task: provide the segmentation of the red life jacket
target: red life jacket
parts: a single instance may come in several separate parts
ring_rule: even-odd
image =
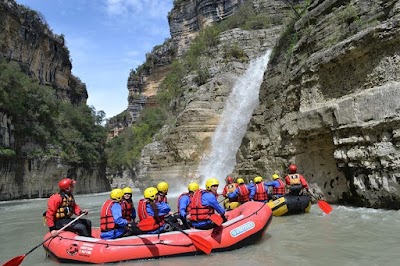
[[[180,207],[180,201],[181,197],[186,195],[189,196],[190,201],[187,207],[186,208],[186,213],[190,213],[191,207],[191,203],[193,196],[191,196],[189,192],[185,193],[182,193],[178,198],[177,205],[177,209],[179,213]]]
[[[165,223],[164,218],[163,216],[155,217],[152,216],[148,214],[146,207],[148,206],[146,205],[151,203],[146,199],[140,199],[138,203],[138,213],[139,221],[138,225],[140,225],[140,221],[141,221],[149,217],[153,217],[155,221],[155,224],[154,224],[152,229],[148,230],[149,231],[153,231],[157,229]],[[157,221],[157,220],[159,220],[158,224]]]
[[[255,184],[256,188],[256,192],[254,197],[254,201],[264,201],[268,200],[268,195],[263,182],[262,182]]]
[[[277,179],[277,180],[279,183],[280,184],[279,187],[273,187],[273,194],[276,195],[282,195],[286,194],[286,191],[285,184],[281,179]]]
[[[239,189],[238,202],[243,203],[249,201],[250,199],[249,197],[250,193],[247,186],[244,184],[242,184],[238,187]]]
[[[121,203],[122,213],[122,217],[128,221],[129,222],[133,221],[132,220],[132,216],[133,202],[131,201],[129,202],[125,200],[122,200]]]
[[[214,214],[214,208],[213,208],[209,206],[203,206],[201,201],[203,193],[211,193],[211,192],[204,190],[200,190],[200,189],[195,192],[191,201],[190,220],[195,221],[200,221],[209,219],[210,215]]]
[[[101,232],[106,232],[114,229],[115,228],[115,224],[111,209],[112,205],[115,204],[120,204],[116,201],[111,199],[108,199],[103,205],[100,214],[100,226]]]

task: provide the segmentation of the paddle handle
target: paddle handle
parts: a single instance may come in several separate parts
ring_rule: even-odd
[[[47,238],[42,242],[30,250],[25,254],[25,256],[29,254],[42,245],[47,241],[52,238],[56,236],[72,224],[86,214],[87,213],[83,213],[71,221],[67,224],[57,231],[55,236],[51,236]]]

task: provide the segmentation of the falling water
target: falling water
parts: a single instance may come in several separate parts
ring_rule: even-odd
[[[226,102],[221,118],[220,123],[217,127],[212,139],[212,145],[210,153],[206,155],[200,163],[198,171],[201,177],[206,178],[211,177],[215,177],[222,183],[226,176],[232,172],[236,164],[236,154],[241,143],[242,139],[246,132],[247,126],[250,120],[254,110],[259,105],[259,91],[270,56],[270,50],[263,56],[251,61],[248,69],[236,82]]]

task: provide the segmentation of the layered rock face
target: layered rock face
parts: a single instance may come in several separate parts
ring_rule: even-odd
[[[195,75],[187,77],[186,86],[190,88],[180,100],[180,109],[182,109],[174,124],[164,128],[160,134],[162,139],[146,146],[142,152],[142,157],[139,169],[137,186],[143,189],[162,180],[168,180],[171,186],[184,186],[190,180],[197,178],[197,167],[204,153],[210,149],[211,139],[218,124],[226,99],[230,93],[236,80],[244,73],[248,66],[249,60],[264,54],[268,48],[272,48],[281,29],[279,25],[266,30],[248,31],[236,29],[225,32],[220,36],[221,43],[212,53],[212,58],[204,58],[204,64],[209,66],[208,70],[211,76],[207,82],[199,87],[193,80]],[[224,46],[234,44],[243,50],[249,59],[244,61],[239,60],[225,61],[224,56]]]
[[[177,55],[180,56],[187,50],[191,42],[197,35],[200,30],[208,26],[225,19],[235,13],[235,12],[246,0],[185,0],[183,1],[175,1],[178,2],[171,11],[168,16],[169,23],[172,42],[177,49]],[[262,0],[258,1],[248,0],[246,1],[251,2],[258,8],[262,8],[268,12],[268,17],[272,20],[284,20],[285,14],[286,12],[281,11],[288,7],[284,3],[284,1],[270,1]]]
[[[32,77],[37,79],[40,84],[52,86],[56,91],[58,97],[74,104],[85,103],[88,97],[85,84],[71,74],[72,65],[69,56],[69,51],[65,45],[63,36],[53,34],[40,14],[17,4],[10,0],[0,1],[0,57],[10,61],[17,61],[21,66],[22,70]],[[78,181],[76,193],[89,193],[105,191],[109,190],[110,186],[105,176],[105,166],[94,167],[94,169],[72,168],[55,159],[44,158],[37,160],[20,159],[10,156],[0,156],[0,200],[7,200],[25,198],[47,197],[58,190],[57,184],[61,177],[68,176]],[[0,110],[0,148],[8,150],[15,150],[14,128],[13,121],[4,110]],[[24,143],[20,145],[30,145]]]
[[[400,209],[400,163],[399,135],[400,129],[400,71],[400,23],[400,1],[331,1],[313,1],[304,16],[295,23],[291,36],[286,41],[282,38],[276,54],[270,65],[260,92],[260,99],[262,103],[254,115],[238,156],[237,172],[244,175],[261,174],[269,178],[275,171],[285,176],[288,163],[296,163],[314,190],[322,194],[331,202],[347,203],[362,206],[395,209]]]
[[[42,85],[49,85],[57,88],[57,93],[59,97],[69,100],[75,103],[86,102],[87,96],[86,87],[77,78],[72,76],[71,71],[72,67],[69,56],[69,52],[65,45],[64,36],[53,34],[39,13],[16,4],[13,0],[8,0],[0,2],[0,12],[2,19],[0,22],[0,56],[8,60],[19,62],[22,67],[32,76],[37,78]],[[74,92],[71,89],[71,83],[77,87]]]

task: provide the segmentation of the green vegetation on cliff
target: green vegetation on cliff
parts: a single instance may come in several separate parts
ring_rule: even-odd
[[[0,147],[1,150],[8,152],[0,152],[0,156],[14,156],[27,159],[61,158],[62,162],[75,165],[82,164],[95,164],[102,160],[106,137],[106,131],[100,124],[103,117],[103,112],[98,112],[84,104],[74,105],[65,100],[57,99],[54,89],[48,86],[39,85],[38,81],[29,77],[23,73],[17,63],[0,60],[0,111],[8,115],[12,121],[15,143],[14,147]],[[10,153],[10,149],[16,152]]]
[[[186,53],[180,58],[176,58],[170,66],[170,70],[160,85],[157,92],[156,99],[158,104],[158,108],[145,108],[140,114],[139,120],[130,128],[126,129],[123,133],[113,139],[108,143],[106,151],[107,156],[108,168],[112,171],[121,171],[127,168],[132,170],[140,158],[141,151],[145,145],[151,142],[154,135],[160,130],[162,126],[168,123],[167,117],[174,117],[179,110],[179,101],[184,92],[188,90],[184,80],[189,73],[195,74],[194,81],[198,86],[205,84],[210,77],[208,70],[208,66],[204,64],[202,58],[207,57],[211,57],[214,55],[210,51],[215,48],[221,43],[219,37],[222,32],[236,28],[241,28],[245,30],[254,30],[258,29],[269,28],[273,23],[261,10],[257,10],[250,1],[243,4],[235,13],[235,14],[212,26],[207,27],[199,32],[198,36],[194,39]],[[158,60],[155,54],[151,53],[146,55],[146,62],[140,66],[135,71],[131,71],[131,77],[132,81],[139,81],[142,74],[148,74],[151,68]],[[236,43],[223,46],[224,60],[230,60],[234,59],[243,61],[248,59],[243,50],[239,48]],[[184,0],[174,1],[174,6],[182,4]],[[174,55],[174,51],[169,51],[170,55]],[[169,42],[164,43],[166,46]]]

